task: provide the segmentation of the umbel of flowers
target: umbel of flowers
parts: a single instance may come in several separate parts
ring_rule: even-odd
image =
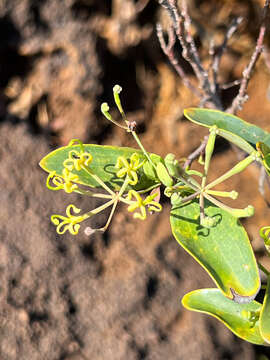
[[[71,146],[77,143],[80,145],[80,151],[74,150],[69,151],[68,158],[63,161],[62,176],[56,175],[55,171],[49,173],[47,180],[47,187],[51,190],[63,190],[68,193],[74,192],[104,199],[106,202],[102,205],[84,214],[79,215],[80,211],[75,205],[71,204],[66,208],[66,216],[55,214],[51,216],[51,221],[56,227],[57,233],[62,234],[68,231],[73,235],[77,234],[79,230],[81,222],[88,219],[111,206],[111,211],[107,222],[104,227],[93,230],[104,232],[108,227],[118,203],[122,202],[128,205],[127,211],[134,213],[134,218],[145,220],[147,216],[147,212],[161,212],[162,206],[154,199],[159,195],[156,192],[143,198],[138,190],[127,188],[138,184],[138,176],[137,172],[144,164],[144,160],[140,161],[138,153],[133,153],[129,159],[119,156],[115,165],[117,171],[116,175],[119,179],[123,179],[122,185],[119,191],[114,191],[96,174],[91,169],[91,163],[93,159],[92,155],[84,150],[84,146],[81,141],[76,139],[71,141],[68,146]],[[77,172],[84,171],[98,183],[106,193],[97,193],[80,188],[79,179],[79,175],[72,173],[75,169]]]
[[[216,226],[218,219],[214,217],[210,217],[205,214],[204,199],[209,200],[217,206],[226,210],[236,217],[244,217],[253,215],[254,211],[253,207],[249,206],[243,209],[233,209],[219,201],[214,196],[228,197],[236,200],[238,193],[234,191],[229,192],[212,190],[212,188],[246,168],[251,162],[260,160],[260,154],[252,148],[248,157],[241,161],[230,170],[209,184],[206,183],[208,171],[217,135],[223,136],[234,142],[236,141],[247,149],[245,141],[232,134],[228,134],[214,125],[209,129],[210,135],[205,149],[204,168],[203,173],[187,168],[183,169],[173,154],[168,154],[164,160],[156,155],[154,160],[154,154],[149,154],[144,148],[135,131],[136,123],[128,121],[122,107],[119,95],[122,89],[118,84],[113,89],[114,99],[122,118],[122,124],[116,121],[109,112],[109,107],[107,103],[101,104],[101,111],[108,120],[132,134],[141,149],[126,156],[124,151],[119,151],[119,156],[114,158],[115,175],[121,182],[120,188],[116,191],[110,181],[106,183],[93,164],[93,154],[79,139],[71,140],[67,147],[69,151],[65,153],[65,157],[61,158],[60,171],[50,170],[47,180],[47,187],[52,190],[63,190],[67,193],[75,192],[84,195],[100,198],[105,200],[104,204],[84,214],[80,214],[81,210],[72,204],[67,207],[66,216],[53,214],[51,219],[58,233],[62,234],[68,231],[74,236],[78,233],[81,223],[111,206],[111,210],[107,222],[101,229],[91,229],[91,232],[98,231],[104,232],[108,228],[118,203],[122,202],[128,205],[127,210],[134,213],[134,218],[143,220],[147,218],[147,213],[160,212],[163,208],[159,202],[159,188],[162,184],[166,187],[164,192],[165,196],[169,197],[172,205],[185,204],[198,197],[200,204],[200,223],[203,227],[210,228]],[[80,186],[82,174],[86,175],[103,189],[104,193],[86,190]],[[143,173],[148,179],[152,179],[152,184],[137,190],[137,186]],[[197,176],[201,178],[201,184],[192,177]],[[104,168],[110,164],[103,163]]]

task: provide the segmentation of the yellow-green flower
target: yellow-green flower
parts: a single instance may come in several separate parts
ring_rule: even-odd
[[[51,190],[58,190],[63,189],[65,192],[70,193],[77,189],[78,189],[78,185],[73,183],[78,181],[79,177],[76,175],[72,173],[66,168],[64,168],[62,172],[62,176],[58,176],[55,171],[50,173],[47,178],[47,182],[46,183],[47,187]],[[50,181],[53,181],[52,182],[55,186],[50,186]]]
[[[131,185],[136,185],[138,181],[138,179],[137,170],[142,167],[145,161],[140,162],[140,159],[138,154],[137,153],[133,153],[130,158],[130,159],[129,163],[128,161],[125,157],[121,156],[122,157],[118,157],[115,167],[120,170],[116,173],[117,177],[121,178],[127,175],[130,180],[129,183]]]
[[[159,212],[162,210],[162,206],[158,202],[154,201],[154,198],[159,194],[155,193],[153,194],[148,196],[144,199],[141,197],[139,193],[134,190],[130,190],[128,193],[127,200],[132,202],[129,206],[127,211],[132,212],[139,208],[140,212],[135,212],[133,216],[138,219],[145,220],[146,218],[146,206],[149,211]],[[133,202],[132,199],[134,196],[135,200]]]
[[[81,151],[80,152],[76,150],[73,150],[69,151],[69,157],[63,162],[63,166],[69,170],[70,171],[72,171],[74,169],[78,171],[80,171],[83,167],[84,166],[89,166],[93,159],[92,155],[90,153]]]
[[[73,235],[79,234],[78,233],[80,227],[79,223],[86,219],[85,215],[78,216],[70,214],[72,209],[73,213],[78,214],[81,210],[82,209],[78,209],[75,205],[70,204],[66,209],[66,213],[67,217],[60,215],[53,215],[51,216],[51,220],[54,225],[56,225],[56,230],[58,234],[62,234],[66,232],[67,230]]]
[[[260,229],[260,235],[263,239],[264,241],[266,247],[267,245],[267,250],[270,250],[270,226],[265,226]]]

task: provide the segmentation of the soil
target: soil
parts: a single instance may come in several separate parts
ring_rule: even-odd
[[[78,236],[58,235],[49,220],[51,213],[62,213],[68,204],[73,203],[85,210],[95,207],[95,201],[71,194],[50,191],[45,187],[46,175],[38,166],[40,159],[50,151],[74,138],[90,143],[136,146],[130,135],[102,119],[99,109],[102,101],[112,102],[112,87],[118,82],[123,88],[123,102],[129,119],[137,121],[140,138],[147,149],[163,156],[170,151],[184,158],[197,147],[206,132],[184,120],[182,113],[186,106],[198,106],[198,100],[185,87],[161,52],[155,33],[155,22],[160,21],[166,25],[167,20],[156,1],[115,0],[111,2],[90,0],[2,0],[0,4],[0,161],[1,165],[0,184],[0,360],[7,360],[134,360],[149,359],[153,360],[258,359],[260,355],[270,356],[268,348],[254,346],[239,339],[213,318],[184,310],[179,300],[185,293],[195,289],[215,286],[210,278],[174,240],[169,225],[169,203],[163,198],[164,211],[143,222],[133,219],[123,206],[119,208],[108,231],[102,235],[86,236],[82,228]],[[228,0],[223,2],[191,0],[189,4],[196,39],[203,59],[207,59],[206,47],[213,33],[220,41],[226,25],[233,16],[242,15],[245,20],[238,34],[230,44],[221,65],[220,79],[225,83],[237,79],[252,53],[258,31],[261,1]],[[236,189],[241,194],[236,206],[254,205],[257,211],[254,217],[244,221],[257,256],[265,266],[270,265],[258,232],[259,226],[269,225],[269,209],[258,191],[259,170],[252,167],[223,186],[225,190]],[[258,63],[249,88],[249,100],[239,115],[246,120],[258,124],[270,132],[269,107],[270,70],[263,58]],[[237,154],[221,139],[211,165],[211,177],[215,178],[236,162]],[[223,101],[229,103],[236,92],[235,88],[224,92]],[[107,217],[102,215],[92,221],[93,226],[103,226]],[[189,77],[195,82],[189,67],[185,64]]]

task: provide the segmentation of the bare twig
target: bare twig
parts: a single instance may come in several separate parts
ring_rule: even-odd
[[[205,80],[205,70],[202,65],[195,42],[191,34],[190,29],[191,23],[191,19],[188,12],[186,0],[182,0],[182,11],[181,9],[180,15],[184,29],[184,31],[186,38],[187,42],[190,46],[190,56],[193,57],[195,63],[195,67],[196,65],[198,69],[198,76],[202,76],[203,74],[202,80],[202,84]],[[187,47],[187,52],[188,50],[188,45]],[[188,53],[187,56],[189,56]]]
[[[230,88],[241,84],[241,80],[240,79],[236,79],[238,80],[235,80],[231,82],[221,85],[220,84],[220,88],[225,90]]]
[[[166,56],[167,56],[169,60],[174,67],[179,76],[182,78],[183,82],[187,88],[189,88],[196,96],[200,98],[203,96],[197,88],[197,87],[193,86],[183,69],[179,63],[175,56],[173,46],[174,48],[175,40],[175,34],[173,28],[168,29],[168,44],[166,45],[162,29],[161,24],[158,23],[156,26],[157,35],[160,43],[161,48]]]
[[[203,67],[194,39],[190,33],[191,20],[188,13],[186,0],[182,0],[180,10],[177,6],[176,0],[158,0],[161,5],[166,9],[170,17],[172,24],[168,31],[168,44],[166,45],[163,35],[161,25],[157,24],[157,33],[160,43],[162,49],[187,87],[200,99],[200,106],[206,105],[223,111],[223,107],[220,96],[220,89],[227,89],[234,86],[240,85],[239,90],[230,107],[226,111],[233,114],[237,112],[248,98],[247,89],[252,73],[263,50],[266,65],[270,70],[270,52],[268,48],[263,49],[263,43],[267,24],[267,18],[269,11],[270,0],[265,0],[264,6],[262,12],[262,19],[255,49],[250,59],[249,63],[244,70],[241,79],[222,85],[218,83],[218,75],[220,68],[221,59],[227,48],[228,42],[239,26],[243,19],[241,17],[235,18],[228,27],[222,44],[215,49],[215,45],[213,41],[210,44],[209,54],[211,58],[207,71]],[[192,84],[184,71],[174,53],[174,47],[177,38],[182,48],[182,56],[191,66],[199,83],[198,89]],[[190,167],[193,161],[203,154],[209,137],[205,136],[203,141],[197,149],[190,154],[184,164],[184,169]],[[260,191],[265,198],[263,185],[266,173],[262,171],[259,187]],[[204,218],[203,206],[203,197],[200,197],[201,218]],[[268,185],[270,186],[269,176],[267,177]],[[236,148],[238,156],[240,151]]]
[[[208,67],[208,75],[210,78],[212,70],[213,66],[215,51],[216,53],[215,48],[215,43],[213,37],[210,41],[209,47],[209,51],[208,51],[210,59],[210,63]]]
[[[180,12],[176,5],[176,0],[159,0],[159,3],[167,10],[172,21],[174,30],[183,50],[182,51],[182,55],[185,60],[190,64],[199,82],[199,88],[203,90],[203,95],[200,96],[200,100],[203,102],[209,102],[210,106],[218,109],[222,109],[222,104],[220,99],[218,93],[213,93],[211,89],[211,85],[208,78],[208,72],[204,68],[202,64],[193,38],[190,31],[191,20],[188,13],[186,1],[182,0],[182,6]]]
[[[266,26],[267,22],[266,23],[267,16],[269,9],[270,0],[265,0],[265,2],[262,14],[262,22],[257,40],[256,47],[252,55],[249,63],[243,72],[243,76],[239,90],[238,94],[233,101],[232,104],[226,111],[233,114],[237,112],[237,110],[241,109],[243,104],[247,101],[248,97],[247,93],[247,89],[251,74],[263,50],[263,43],[266,30]]]
[[[192,162],[202,154],[204,153],[206,145],[208,141],[209,136],[208,135],[204,137],[204,139],[198,148],[188,156],[186,161],[185,162],[183,166],[184,168],[185,169],[191,166]]]
[[[218,82],[217,76],[218,77],[219,68],[220,64],[221,58],[227,47],[227,44],[229,40],[233,35],[241,23],[243,19],[242,17],[237,17],[239,18],[235,18],[229,26],[225,35],[223,42],[214,55],[211,69],[212,75],[212,90],[215,94],[219,89]]]

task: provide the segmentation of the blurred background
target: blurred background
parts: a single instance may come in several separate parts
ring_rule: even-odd
[[[129,120],[136,120],[138,133],[146,149],[164,156],[170,151],[180,158],[187,157],[200,143],[207,131],[190,123],[182,117],[184,107],[199,106],[199,101],[184,85],[161,50],[155,31],[156,22],[161,22],[166,30],[170,20],[155,0],[0,0],[0,249],[0,360],[7,360],[139,360],[268,359],[270,352],[267,348],[253,346],[237,338],[221,324],[205,315],[188,312],[181,306],[180,299],[187,292],[195,289],[215,286],[210,278],[177,243],[171,234],[169,222],[169,203],[164,200],[164,212],[149,217],[147,221],[134,220],[124,207],[119,208],[108,231],[103,235],[85,236],[84,223],[78,236],[57,235],[49,217],[53,213],[63,214],[67,205],[72,203],[87,211],[96,205],[94,201],[65,193],[49,191],[45,186],[46,175],[38,166],[39,159],[58,146],[66,145],[71,138],[80,138],[83,142],[138,147],[130,135],[105,120],[100,113],[100,104],[106,100],[113,110],[112,87],[116,84],[123,86],[122,99]],[[259,29],[262,0],[189,0],[188,6],[193,22],[192,31],[204,65],[209,61],[209,44],[213,37],[218,44],[222,43],[227,26],[234,17],[243,16],[244,20],[237,32],[229,42],[227,51],[222,59],[219,80],[224,83],[239,79],[254,50]],[[223,190],[239,190],[238,206],[255,205],[256,216],[244,222],[257,255],[265,266],[270,266],[258,230],[260,226],[270,224],[269,209],[258,191],[258,170],[252,167],[223,185]],[[249,100],[237,115],[270,131],[270,57],[267,52],[259,60],[248,89]],[[237,162],[237,156],[225,141],[220,140],[211,166],[210,179],[216,177]],[[229,104],[239,89],[235,86],[222,92],[223,104]],[[191,81],[197,84],[189,65],[183,61],[183,66]],[[107,218],[102,215],[92,221],[93,226],[102,226]],[[269,32],[265,40],[267,50],[270,46]]]

